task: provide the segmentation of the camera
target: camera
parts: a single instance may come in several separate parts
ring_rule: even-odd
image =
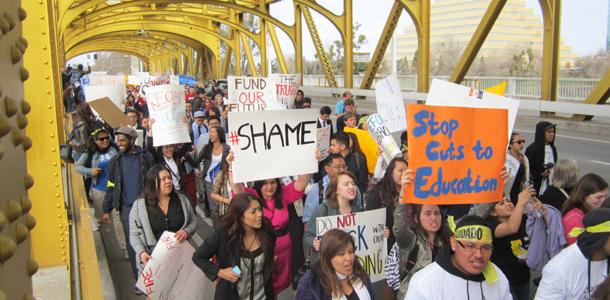
[[[544,164],[543,168],[546,169],[550,169],[554,167],[554,164],[552,163],[548,163]]]

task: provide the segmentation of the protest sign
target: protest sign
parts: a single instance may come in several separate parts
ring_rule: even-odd
[[[272,74],[271,79],[275,82],[277,98],[277,101],[289,108],[293,106],[297,92],[299,88],[300,75],[296,74],[286,74],[288,75],[280,74]]]
[[[125,125],[130,124],[129,120],[121,110],[107,97],[96,99],[88,101],[87,102],[96,113],[113,128],[118,128]]]
[[[181,85],[185,85],[192,86],[196,85],[196,78],[192,76],[184,75],[180,75],[179,78],[179,84]]]
[[[124,110],[125,96],[125,84],[119,85],[95,85],[83,86],[86,101],[89,102],[89,101],[106,97],[110,99],[119,109]]]
[[[378,144],[382,146],[383,150],[383,156],[385,161],[389,163],[394,157],[401,156],[402,152],[394,139],[391,135],[390,131],[385,124],[383,119],[380,114],[372,114],[367,118],[368,130],[370,134],[374,137]],[[406,118],[405,123],[406,125]]]
[[[324,126],[326,127],[317,128],[317,147],[320,152],[321,156],[321,159],[325,159],[329,154],[330,141],[331,137],[330,134],[331,130],[331,126]]]
[[[233,179],[236,183],[294,175],[314,173],[318,171],[318,163],[315,156],[317,135],[317,111],[312,109],[245,112],[230,112],[228,118],[230,131],[227,137],[227,142],[231,147],[235,157],[233,164]]]
[[[127,83],[130,85],[140,85],[144,80],[145,82],[146,77],[141,75],[129,75],[128,78]]]
[[[162,85],[170,85],[171,83],[171,78],[169,74],[164,74],[166,75],[154,76],[146,76],[144,80],[140,85],[140,95],[142,95],[147,96],[148,88],[150,87]]]
[[[173,85],[180,85],[180,80],[178,75],[170,75],[170,84]]]
[[[369,276],[372,282],[374,282],[385,279],[384,269],[385,259],[387,255],[387,242],[384,238],[383,232],[384,232],[386,216],[386,208],[381,208],[373,210],[356,213],[323,217],[316,218],[316,235],[320,236],[332,229],[340,229],[352,235],[356,246],[355,253],[359,262]]]
[[[517,114],[519,105],[519,101],[514,99],[503,97],[490,92],[481,91],[468,87],[440,80],[434,79],[430,88],[426,102],[426,105],[451,106],[458,107],[487,108],[508,109],[508,116],[507,137],[509,140],[513,129]]]
[[[82,84],[85,85],[95,86],[98,85],[124,85],[125,83],[125,76],[123,75],[115,75],[93,74],[89,74],[88,77],[88,84]]]
[[[213,290],[214,285],[192,261],[192,257],[195,250],[187,241],[179,243],[176,240],[172,232],[165,231],[160,238],[151,255],[151,258],[145,266],[139,275],[136,283],[136,287],[147,294],[154,300],[178,299],[185,300],[198,300],[207,298],[202,292]]]
[[[375,85],[376,104],[378,112],[383,118],[388,129],[392,132],[404,131],[406,128],[406,119],[405,106],[402,95],[402,92],[396,75],[391,75],[380,81],[378,81]]]
[[[424,204],[463,204],[480,203],[497,201],[502,198],[503,181],[500,175],[505,160],[507,140],[505,134],[508,122],[506,109],[481,109],[457,107],[433,106],[410,104],[407,109],[409,156],[409,167],[415,171],[413,184],[407,185],[404,202]]]
[[[229,76],[227,80],[228,81],[229,105],[230,111],[242,112],[247,111],[277,110],[282,109],[286,109],[286,106],[278,102],[277,98],[275,82],[272,79],[260,77],[241,77]]]
[[[152,125],[154,147],[171,144],[188,143],[191,141],[187,126],[183,121],[185,114],[184,89],[181,85],[158,85],[149,87],[147,93],[147,104],[151,120],[155,120]]]
[[[349,133],[354,133],[356,136],[361,149],[366,159],[367,163],[367,168],[369,173],[374,173],[374,170],[377,163],[378,153],[378,147],[377,143],[371,134],[366,130],[358,129],[356,128],[344,127],[344,132]]]

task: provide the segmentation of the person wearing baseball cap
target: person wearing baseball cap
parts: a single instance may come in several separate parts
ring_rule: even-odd
[[[468,215],[460,219],[457,226],[450,217],[449,224],[450,229],[455,233],[450,238],[450,247],[443,248],[434,262],[414,274],[409,284],[405,300],[436,299],[487,299],[512,300],[508,280],[499,268],[489,260],[493,250],[493,236],[492,231],[485,220],[478,216]]]
[[[207,136],[209,131],[208,127],[204,124],[205,118],[205,113],[202,111],[195,111],[194,116],[195,120],[192,125],[193,141],[194,145],[198,145],[200,142],[207,143]]]
[[[549,261],[543,270],[542,279],[538,288],[535,299],[590,299],[598,286],[608,277],[610,266],[608,258],[610,254],[610,208],[601,207],[593,210],[586,214],[583,223],[584,227],[576,227],[568,233],[572,236],[577,236],[577,242],[563,250]]]

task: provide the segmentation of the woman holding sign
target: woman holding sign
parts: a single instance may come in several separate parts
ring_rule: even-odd
[[[240,193],[233,198],[230,204],[226,215],[221,221],[220,225],[193,254],[193,262],[213,281],[218,280],[215,293],[214,299],[222,300],[255,299],[255,300],[274,299],[272,273],[274,262],[274,252],[275,236],[271,224],[263,217],[261,200],[257,197],[247,193]],[[210,260],[216,255],[216,264]],[[206,294],[209,291],[201,291]]]
[[[307,230],[304,236],[304,245],[305,249],[313,248],[310,260],[310,264],[314,263],[319,259],[320,243],[321,236],[316,235],[318,231],[316,221],[317,217],[325,217],[329,216],[360,212],[362,211],[362,207],[355,201],[358,189],[356,183],[356,178],[351,172],[345,171],[341,171],[331,178],[329,184],[326,190],[326,196],[327,202],[319,205],[313,214],[310,219],[309,224],[316,224],[316,226],[307,226]]]
[[[292,242],[288,230],[289,218],[288,205],[292,204],[303,197],[303,192],[312,178],[313,174],[307,174],[303,175],[299,175],[297,179],[283,186],[279,178],[255,181],[254,185],[254,189],[246,188],[243,183],[233,184],[233,192],[238,193],[244,191],[263,198],[263,216],[270,221],[274,228],[276,237],[275,250],[275,256],[276,256],[273,282],[274,290],[276,295],[286,288],[289,287],[292,281],[291,257],[292,249]],[[320,154],[316,149],[316,156],[319,161]],[[233,160],[232,154],[230,154],[229,161]]]
[[[358,261],[355,255],[355,245],[353,237],[349,234],[339,229],[330,229],[324,236],[319,244],[320,254],[320,260],[313,266],[312,270],[308,271],[301,280],[296,295],[296,299],[302,300],[351,299],[368,300],[375,299],[375,295],[369,278],[365,271]]]

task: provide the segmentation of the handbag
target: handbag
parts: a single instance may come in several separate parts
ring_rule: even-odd
[[[60,147],[60,159],[66,163],[74,163],[74,160],[72,156],[72,152],[73,150],[71,146],[67,144],[61,144]]]

